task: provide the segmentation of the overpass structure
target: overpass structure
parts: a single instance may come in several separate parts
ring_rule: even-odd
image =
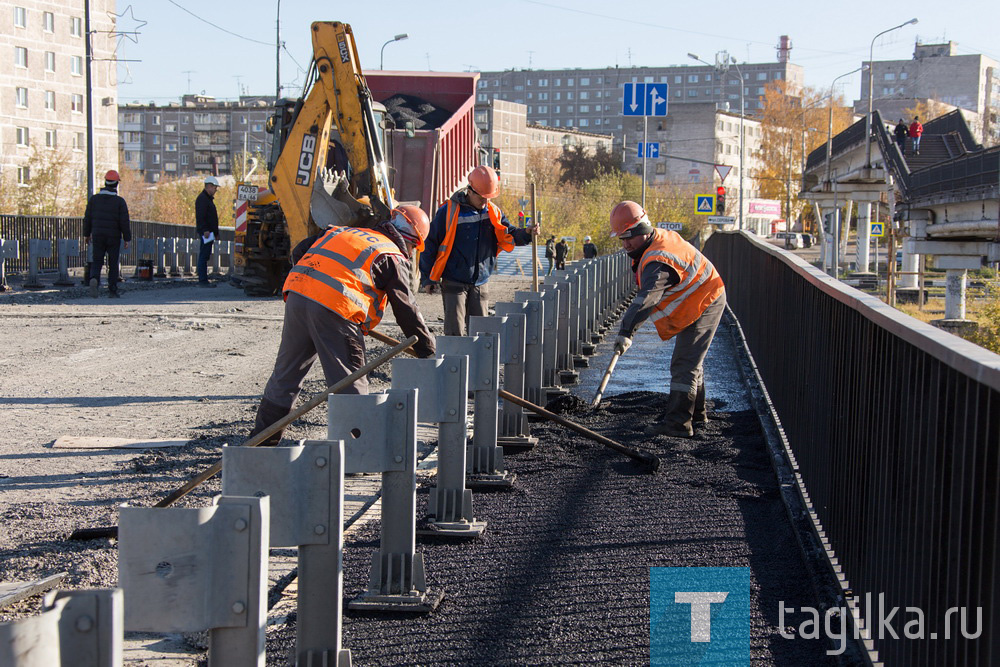
[[[867,272],[871,263],[868,254],[873,205],[886,205],[894,232],[904,238],[901,289],[915,289],[920,255],[933,255],[936,268],[947,270],[945,326],[962,324],[965,317],[965,287],[967,271],[1000,261],[1000,147],[985,149],[976,142],[961,112],[957,110],[926,123],[919,154],[904,153],[894,141],[886,121],[875,110],[872,128],[871,164],[865,162],[866,142],[864,119],[858,121],[809,155],[804,173],[801,196],[816,205],[821,218],[826,218],[824,240],[824,267],[831,267],[844,254],[833,248],[833,236],[846,248],[846,234],[838,234],[841,208],[846,207],[846,219],[850,221],[854,204],[858,204],[857,270]]]

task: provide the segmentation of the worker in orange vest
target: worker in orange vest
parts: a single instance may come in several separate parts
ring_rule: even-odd
[[[438,284],[441,288],[444,310],[444,335],[465,335],[468,316],[483,316],[488,314],[488,281],[496,266],[496,259],[501,251],[511,251],[515,246],[529,244],[538,231],[536,224],[523,229],[512,226],[501,210],[490,201],[499,194],[500,188],[497,173],[489,166],[478,166],[469,173],[467,187],[457,192],[438,210],[431,223],[424,251],[420,258],[421,285],[429,295]]]
[[[264,390],[251,438],[290,413],[307,374],[318,358],[322,366],[327,387],[337,383],[364,365],[366,354],[364,336],[379,324],[387,303],[391,305],[394,317],[405,336],[417,336],[418,340],[412,349],[419,358],[433,357],[435,344],[409,289],[410,257],[414,250],[421,250],[429,228],[428,216],[417,206],[403,205],[392,210],[390,220],[370,229],[347,227],[331,227],[321,234],[306,239],[293,250],[292,257],[295,262],[284,284],[285,313],[281,341],[273,372]],[[341,393],[367,394],[367,378],[361,377]],[[268,438],[265,444],[277,444],[281,438],[280,432]]]
[[[723,281],[710,261],[676,232],[653,228],[643,208],[635,202],[623,201],[614,207],[610,215],[611,237],[620,239],[623,248],[631,259],[639,290],[623,316],[614,350],[621,355],[631,346],[633,334],[646,319],[652,319],[661,340],[676,339],[670,365],[670,391],[668,405],[663,414],[645,430],[646,434],[693,437],[693,423],[704,424],[707,420],[703,362],[725,309],[726,297]]]

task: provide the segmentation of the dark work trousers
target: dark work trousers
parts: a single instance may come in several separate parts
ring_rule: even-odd
[[[551,275],[552,272],[554,267],[554,258],[550,257],[547,258],[548,262],[548,270],[546,274],[547,275]]]
[[[200,248],[197,263],[197,273],[199,282],[208,282],[208,273],[207,266],[213,250],[214,241],[205,244],[203,237],[199,237]]]
[[[694,396],[703,381],[703,363],[723,314],[725,310],[726,296],[724,291],[692,324],[676,335],[670,366],[671,377],[670,392],[680,392]]]
[[[483,284],[478,286],[441,279],[441,287],[444,311],[444,335],[449,336],[464,336],[469,316],[488,316],[488,284]]]
[[[320,304],[295,292],[289,292],[285,305],[284,321],[281,340],[273,372],[264,389],[263,398],[290,413],[306,376],[318,358],[321,363],[327,387],[337,383],[365,364],[365,348],[363,336],[358,325],[348,321]],[[367,377],[362,377],[340,393],[353,394],[367,394],[368,386]]]
[[[93,255],[90,278],[97,279],[99,285],[102,268],[106,254],[108,261],[108,272],[107,283],[109,291],[113,293],[117,292],[117,285],[119,281],[119,261],[121,241],[121,236],[116,236],[94,234],[91,239]]]

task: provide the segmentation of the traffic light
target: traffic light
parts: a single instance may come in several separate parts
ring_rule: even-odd
[[[492,161],[492,165],[494,169],[499,174],[501,170],[501,157],[499,148],[493,148]]]
[[[724,186],[717,186],[716,205],[716,214],[721,216],[725,214],[726,195],[726,191]]]
[[[525,214],[523,211],[519,211],[518,214],[518,219],[519,227],[524,228],[525,224]]]

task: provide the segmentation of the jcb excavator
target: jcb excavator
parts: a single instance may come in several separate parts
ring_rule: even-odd
[[[290,266],[290,251],[297,243],[331,225],[368,227],[387,219],[395,204],[389,184],[388,169],[383,151],[381,123],[360,66],[351,26],[338,22],[314,22],[312,28],[313,56],[306,85],[300,99],[282,101],[266,127],[274,136],[268,167],[270,189],[248,205],[246,233],[237,232],[235,243],[243,249],[235,255],[237,265],[243,264],[243,283],[247,296],[271,296],[279,293]]]

